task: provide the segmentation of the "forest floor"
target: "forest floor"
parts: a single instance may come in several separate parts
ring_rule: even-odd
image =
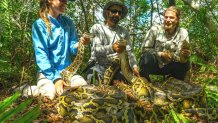
[[[43,97],[36,97],[33,102],[29,107],[28,109],[30,109],[38,104],[40,104],[40,108],[42,112],[41,114],[34,122],[38,123],[39,122],[61,122],[70,123],[71,121],[64,120],[64,119],[62,116],[58,115],[56,108],[55,109],[56,102],[52,101],[47,98]],[[193,68],[192,72],[191,70],[191,81],[193,81],[199,84],[203,84],[201,80],[206,78],[208,79],[213,78],[217,79],[217,74],[216,74],[212,72],[199,72],[199,70],[196,66],[196,68]],[[13,93],[10,92],[11,89],[7,88],[1,88],[0,91],[1,95],[0,97],[0,101],[1,101],[12,95]],[[208,121],[203,118],[200,117],[196,115],[191,116],[193,117],[188,117],[197,123],[209,123]],[[27,98],[21,97],[12,105],[15,106],[19,104]],[[216,84],[211,86],[215,86],[216,89],[218,83],[214,83]],[[158,81],[162,79],[157,79]],[[215,122],[217,121],[213,121],[211,123]]]

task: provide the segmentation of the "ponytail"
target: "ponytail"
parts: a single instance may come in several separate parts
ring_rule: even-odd
[[[48,33],[50,34],[51,32],[51,27],[50,20],[49,20],[47,15],[48,15],[49,10],[50,6],[48,0],[40,0],[40,4],[39,17],[44,21],[47,28]]]

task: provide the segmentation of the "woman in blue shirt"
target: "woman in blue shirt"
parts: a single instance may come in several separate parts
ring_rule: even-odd
[[[36,63],[38,68],[37,86],[32,86],[33,95],[40,95],[47,96],[51,99],[55,98],[55,94],[59,95],[63,93],[64,86],[68,86],[62,78],[60,73],[68,66],[72,63],[71,56],[77,54],[78,38],[74,24],[71,19],[61,14],[64,13],[67,6],[67,0],[40,0],[40,7],[39,14],[40,18],[35,21],[32,26],[32,37],[34,48],[35,55],[36,59]],[[81,76],[77,75],[72,77],[80,78],[80,82],[76,85],[84,85],[88,83],[84,80]],[[81,37],[80,40],[83,44],[88,44],[91,39]],[[26,88],[26,93],[28,96],[30,88]]]

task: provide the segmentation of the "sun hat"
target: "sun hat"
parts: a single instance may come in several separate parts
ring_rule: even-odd
[[[124,16],[125,18],[128,12],[128,9],[127,8],[122,2],[118,1],[108,1],[110,2],[106,3],[103,9],[103,17],[106,18],[106,11],[109,10],[110,7],[116,5],[120,6],[121,8],[122,6],[122,13],[121,17],[123,20]]]

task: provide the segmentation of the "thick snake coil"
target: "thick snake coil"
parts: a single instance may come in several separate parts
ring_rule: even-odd
[[[84,85],[86,86],[74,87],[64,92],[59,99],[60,99],[58,104],[57,107],[58,112],[65,118],[69,118],[72,121],[80,123],[108,123],[106,122],[113,123],[124,123],[122,122],[131,123],[138,123],[136,122],[137,120],[134,111],[134,106],[129,103],[127,103],[127,98],[124,92],[118,90],[114,87],[110,86],[104,86]]]
[[[201,95],[203,92],[202,88],[200,86],[194,85],[190,83],[185,82],[180,80],[178,80],[172,77],[169,78],[161,85],[158,87],[165,91],[167,97],[170,101],[177,102],[184,100],[184,99],[196,97]]]
[[[84,46],[80,40],[78,43],[78,52],[73,62],[73,63],[63,70],[61,74],[63,79],[64,80],[69,83],[70,83],[72,77],[77,71],[81,64],[83,60],[84,50],[85,49]],[[94,35],[89,33],[85,33],[84,32],[83,37],[88,38],[93,38],[94,36]]]
[[[63,70],[61,74],[63,79],[64,80],[69,83],[70,83],[72,77],[76,72],[80,66],[83,60],[84,49],[84,45],[80,42],[82,41],[79,41],[78,46],[78,52],[72,64]]]
[[[216,121],[218,120],[218,108],[196,108],[194,109],[186,109],[182,110],[182,114],[187,115],[185,116],[190,116],[194,114],[195,114],[202,118]]]
[[[103,83],[105,85],[111,85],[112,81],[113,78],[116,72],[121,68],[122,73],[127,81],[131,85],[133,94],[139,99],[142,99],[148,97],[150,94],[150,89],[148,81],[144,78],[140,77],[136,77],[134,76],[132,71],[129,65],[127,52],[126,51],[122,51],[124,52],[118,54],[118,57],[116,57],[113,59],[111,64],[109,65],[108,66],[105,71],[103,80],[101,81],[104,81],[100,83]],[[126,45],[126,40],[120,40],[119,43],[123,45]],[[121,87],[120,89],[122,89]]]
[[[129,65],[128,60],[129,62],[128,56],[126,51],[123,52],[119,54],[119,55],[121,67],[121,70],[125,78],[129,83],[134,85],[136,83],[140,83],[147,87],[148,90],[150,90],[149,88],[153,89],[153,90],[162,92],[163,91],[158,88],[154,86],[150,83],[148,81],[146,78],[134,76],[130,66]]]
[[[112,80],[115,74],[118,70],[120,67],[120,58],[118,57],[114,57],[112,60],[111,64],[109,65],[108,66],[105,71],[103,81],[102,79],[102,83],[101,81],[100,84],[109,85],[113,84],[112,83]]]
[[[64,116],[64,118],[69,119],[75,123],[130,123],[145,122],[150,115],[148,110],[152,99],[152,95],[154,95],[154,92],[158,92],[165,93],[168,100],[172,102],[176,102],[191,98],[192,99],[196,100],[196,95],[199,95],[202,90],[197,87],[195,87],[188,84],[184,84],[183,81],[175,81],[172,79],[168,79],[164,84],[155,86],[142,77],[135,77],[132,72],[129,65],[128,60],[127,52],[125,51],[119,55],[119,59],[115,59],[114,62],[119,64],[113,64],[107,68],[104,77],[103,85],[97,86],[92,85],[88,85],[70,88],[70,89],[65,91],[59,98],[59,102],[56,107],[60,115]],[[79,43],[78,54],[74,60],[73,64],[72,64],[63,71],[62,75],[65,80],[70,81],[70,79],[74,74],[77,70],[82,62],[84,50],[83,44]],[[126,84],[118,83],[114,85],[117,87],[106,86],[110,84],[115,73],[119,68],[120,67],[123,74],[126,79],[130,84]],[[190,105],[185,107],[189,107],[182,111],[186,113],[196,113],[202,116],[206,113],[204,109],[189,109]],[[211,109],[208,112],[208,118],[217,117],[217,110]],[[160,106],[164,104],[166,100],[162,100],[159,104]],[[190,101],[185,101],[184,105]]]
[[[148,82],[145,78],[139,77],[134,76],[128,62],[128,56],[126,51],[125,51],[118,55],[120,56],[119,57],[120,61],[116,60],[116,64],[112,65],[109,66],[106,70],[104,77],[104,84],[110,84],[113,76],[114,76],[115,72],[119,69],[119,65],[116,65],[119,63],[121,67],[121,70],[126,80],[130,83],[131,87],[129,85],[126,90],[124,86],[117,84],[118,86],[117,87],[125,92],[126,92],[127,89],[130,93],[125,93],[136,100],[140,100],[141,99],[143,100],[150,95],[150,99],[154,97],[153,102],[156,105],[163,106],[168,105],[174,103],[174,105],[176,105],[180,102],[182,102],[185,109],[189,108],[193,105],[197,106],[197,107],[202,105],[200,100],[200,103],[198,102],[202,96],[203,91],[201,87],[196,85],[193,85],[189,83],[172,78],[167,79],[161,86],[153,85],[154,84]],[[193,113],[198,113],[202,115],[205,113],[200,113],[203,109],[202,107],[200,111],[195,108],[192,109],[186,110],[187,111],[196,111]],[[215,114],[212,112],[216,112],[216,109],[212,110],[213,110],[209,112],[209,114],[208,118],[213,119],[209,116]],[[155,96],[156,93],[156,95],[161,94],[163,94],[167,97]],[[131,88],[131,90],[128,89]]]

